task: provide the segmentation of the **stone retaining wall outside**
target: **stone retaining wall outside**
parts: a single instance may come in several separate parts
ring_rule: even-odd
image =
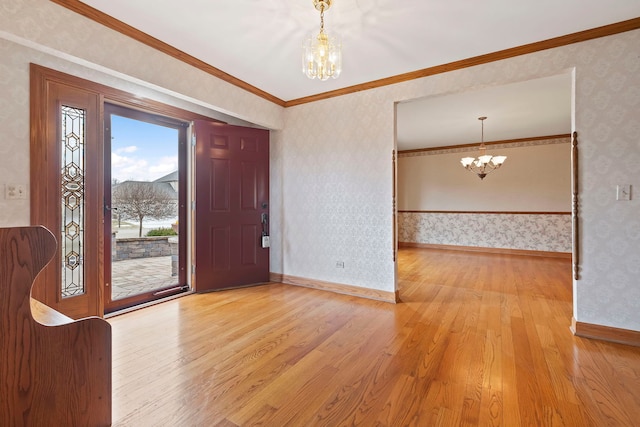
[[[112,251],[112,260],[115,261],[150,257],[167,256],[172,255],[171,248],[169,241],[169,236],[159,236],[157,237],[125,238],[117,239],[113,238]]]

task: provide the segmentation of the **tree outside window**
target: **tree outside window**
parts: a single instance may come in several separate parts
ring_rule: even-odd
[[[177,213],[177,196],[169,184],[165,183],[138,181],[124,181],[113,186],[112,193],[112,204],[122,218],[132,220],[138,221],[139,227],[139,237],[142,237],[143,221],[146,218],[159,220],[176,217]]]

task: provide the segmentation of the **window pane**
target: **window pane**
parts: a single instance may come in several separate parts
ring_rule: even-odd
[[[61,107],[61,126],[62,168],[61,173],[62,217],[61,242],[62,264],[62,285],[61,294],[63,298],[85,294],[85,284],[83,271],[84,221],[84,201],[85,129],[86,110],[65,106]]]

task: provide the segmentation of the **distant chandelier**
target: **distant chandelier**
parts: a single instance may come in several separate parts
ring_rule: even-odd
[[[331,77],[335,79],[340,75],[342,68],[342,60],[341,43],[338,37],[331,36],[324,31],[324,12],[330,8],[333,0],[313,0],[314,7],[320,12],[320,31],[317,36],[312,35],[305,39],[303,45],[302,68],[303,73],[310,79],[318,78],[319,80],[324,81]]]
[[[486,175],[497,169],[503,164],[507,157],[505,156],[493,156],[485,154],[486,152],[486,148],[484,144],[484,120],[488,118],[483,116],[478,118],[482,124],[482,137],[479,149],[480,152],[478,158],[466,157],[461,159],[462,165],[468,170],[475,173],[483,180]]]

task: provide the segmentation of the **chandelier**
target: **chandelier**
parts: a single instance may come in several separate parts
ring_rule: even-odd
[[[480,152],[478,158],[468,157],[462,158],[461,162],[463,166],[466,169],[477,174],[482,181],[486,175],[497,169],[503,164],[507,157],[505,156],[492,156],[486,154],[486,148],[484,144],[484,121],[488,118],[483,116],[478,118],[482,124],[482,137],[479,149]]]
[[[320,12],[320,31],[318,35],[311,35],[303,42],[302,71],[310,79],[318,78],[319,80],[324,81],[331,77],[335,79],[340,75],[342,68],[342,60],[341,43],[339,39],[326,33],[324,29],[324,12],[330,8],[333,0],[313,0],[314,8]]]

